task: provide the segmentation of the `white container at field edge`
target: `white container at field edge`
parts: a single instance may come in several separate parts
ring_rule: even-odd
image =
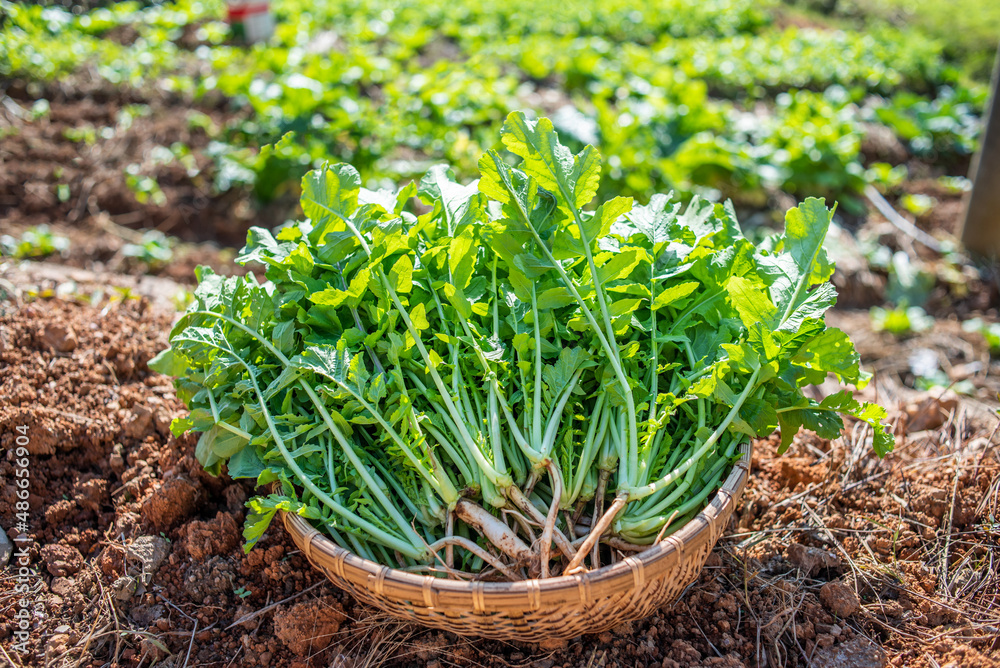
[[[235,37],[240,38],[248,44],[266,40],[273,34],[275,23],[268,0],[227,0],[227,6],[228,20]]]

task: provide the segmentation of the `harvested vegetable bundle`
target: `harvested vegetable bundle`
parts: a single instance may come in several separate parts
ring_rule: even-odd
[[[397,192],[365,190],[349,165],[324,166],[303,178],[302,208],[310,219],[272,234],[254,227],[238,261],[265,264],[268,282],[260,286],[252,276],[225,279],[201,268],[194,302],[172,331],[169,348],[150,365],[173,376],[191,415],[175,422],[174,432],[201,431],[196,454],[205,468],[280,486],[277,492],[252,499],[244,533],[250,549],[279,510],[297,513],[356,554],[391,566],[463,577],[495,575],[515,579],[600,566],[600,542],[638,551],[679,527],[701,510],[730,468],[741,442],[781,428],[783,449],[802,425],[829,439],[840,434],[842,412],[871,424],[873,448],[883,456],[894,444],[881,423],[883,409],[855,401],[848,389],[816,402],[800,390],[831,375],[860,387],[867,381],[848,336],[821,320],[836,298],[823,242],[833,213],[811,198],[787,213],[785,233],[756,247],[743,236],[731,207],[696,199],[684,210],[667,195],[654,195],[646,207],[618,197],[591,209],[602,167],[597,151],[590,145],[575,155],[560,143],[547,118],[534,122],[515,111],[501,131],[505,147],[522,160],[516,169],[492,150],[480,159],[480,181],[460,186],[444,166]],[[406,210],[413,196],[424,204],[419,215]]]

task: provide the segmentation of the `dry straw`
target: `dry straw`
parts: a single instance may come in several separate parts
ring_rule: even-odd
[[[697,576],[724,529],[745,486],[749,473],[751,445],[741,446],[741,458],[709,505],[678,531],[647,550],[603,568],[581,574],[515,582],[459,581],[400,571],[359,557],[335,544],[298,515],[283,513],[284,525],[306,557],[336,585],[358,599],[399,618],[464,635],[533,642],[571,638],[586,633],[598,633],[623,622],[641,618],[678,597]]]

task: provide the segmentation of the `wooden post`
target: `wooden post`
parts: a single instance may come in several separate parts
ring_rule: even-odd
[[[981,146],[971,165],[972,190],[966,208],[961,237],[966,248],[973,253],[994,258],[1000,257],[1000,98],[1000,49],[998,49],[997,58],[992,75],[992,90],[985,118],[985,126]]]

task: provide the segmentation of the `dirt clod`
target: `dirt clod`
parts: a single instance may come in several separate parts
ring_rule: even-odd
[[[169,652],[161,641],[147,637],[140,640],[139,651],[140,655],[147,657],[148,662],[155,663],[162,661],[169,655]]]
[[[942,425],[957,408],[959,399],[957,394],[951,390],[942,391],[938,390],[923,393],[914,397],[905,409],[909,421],[907,426],[910,431],[916,432],[936,428]]]
[[[108,497],[108,481],[103,479],[94,478],[82,481],[74,485],[73,496],[74,501],[82,508],[98,513]]]
[[[790,563],[795,566],[806,576],[812,575],[823,569],[838,569],[841,565],[841,560],[839,556],[829,551],[819,548],[809,547],[796,543],[788,547],[787,556]]]
[[[13,552],[13,545],[2,528],[0,528],[0,569],[4,568],[7,564]]]
[[[240,538],[240,529],[232,515],[220,511],[212,521],[194,521],[186,525],[184,532],[186,549],[193,559],[202,561],[212,556],[228,553],[238,545]]]
[[[183,578],[183,586],[185,591],[191,599],[199,603],[204,603],[208,597],[226,597],[233,592],[235,572],[233,566],[224,558],[216,556],[205,562],[195,561],[186,571]]]
[[[61,544],[45,545],[41,551],[41,556],[49,573],[54,576],[67,576],[77,573],[82,567],[84,563],[83,557],[79,550],[73,547]]]
[[[64,654],[70,641],[68,634],[54,634],[47,640],[45,648],[45,655],[47,659],[54,662],[60,656]]]
[[[140,440],[149,432],[153,422],[153,412],[148,408],[142,405],[133,407],[131,415],[125,421],[123,432],[124,436],[128,438]]]
[[[820,482],[826,475],[826,466],[821,464],[815,466],[810,458],[800,457],[784,457],[779,462],[781,477],[785,479],[787,487],[794,490],[800,485]]]
[[[275,634],[288,648],[293,654],[306,655],[312,649],[319,649],[328,646],[346,618],[340,603],[331,597],[326,597],[297,603],[276,613],[274,619]]]
[[[74,579],[66,577],[54,577],[50,583],[49,588],[52,593],[58,596],[64,597],[68,597],[79,593],[79,587]]]
[[[148,627],[156,625],[159,628],[158,622],[166,620],[167,609],[164,605],[157,604],[155,605],[137,605],[133,607],[130,612],[131,619],[144,627]]]
[[[78,342],[76,334],[73,329],[62,323],[57,323],[49,322],[42,327],[38,335],[41,344],[49,349],[59,353],[67,353],[71,352],[77,348]]]
[[[162,531],[172,528],[192,515],[196,507],[199,497],[199,489],[194,483],[185,477],[176,477],[165,481],[146,499],[142,506],[142,516],[156,529]]]
[[[848,618],[860,609],[860,603],[854,589],[845,583],[838,581],[833,581],[825,584],[820,590],[819,598],[824,607],[839,618]]]
[[[115,580],[111,585],[110,590],[113,597],[120,601],[127,601],[135,594],[137,585],[136,579],[128,576],[122,576]]]

